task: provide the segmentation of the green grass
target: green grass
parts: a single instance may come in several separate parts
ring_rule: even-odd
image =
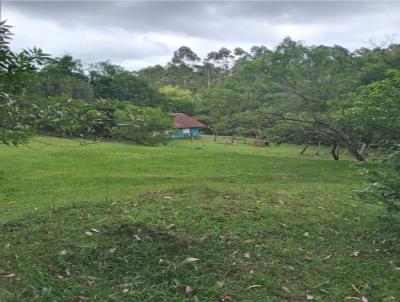
[[[384,209],[380,206],[365,204],[356,199],[353,192],[362,182],[350,157],[335,163],[324,148],[321,157],[315,157],[313,148],[303,156],[297,155],[302,146],[288,146],[262,148],[240,144],[231,145],[224,142],[200,141],[175,141],[163,147],[142,147],[116,143],[102,143],[81,147],[70,141],[41,137],[41,141],[64,147],[33,143],[28,147],[0,147],[1,171],[0,186],[0,273],[0,301],[270,301],[307,301],[307,295],[315,301],[361,301],[362,296],[371,301],[398,301],[400,297],[400,250],[399,227],[382,220]],[[197,258],[189,263],[187,258]]]

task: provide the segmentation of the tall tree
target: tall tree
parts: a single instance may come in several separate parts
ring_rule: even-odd
[[[112,64],[108,62],[100,62],[93,65],[90,71],[90,82],[94,88],[94,93],[96,98],[104,98],[124,100],[131,102],[138,105],[154,106],[160,103],[160,97],[158,91],[154,88],[144,79],[131,72],[126,70],[120,66]]]
[[[270,113],[284,121],[295,121],[303,124],[307,124],[324,133],[329,137],[332,143],[332,155],[334,159],[338,159],[337,147],[342,146],[349,150],[358,160],[364,160],[363,156],[358,152],[360,141],[354,132],[342,127],[327,117],[328,107],[328,101],[357,87],[359,84],[353,76],[355,67],[352,63],[352,57],[347,50],[336,47],[316,46],[308,47],[287,38],[273,52],[263,57],[264,72],[267,83],[266,93],[268,93]]]
[[[62,57],[48,60],[41,70],[36,74],[35,79],[27,89],[26,94],[29,95],[36,95],[42,97],[58,97],[56,96],[78,99],[84,99],[88,101],[93,101],[93,88],[90,84],[87,77],[84,72],[81,60],[75,59],[71,55],[66,55]]]
[[[201,60],[190,48],[186,46],[182,46],[176,51],[175,51],[171,61],[167,67],[167,72],[178,79],[180,80],[175,83],[175,86],[179,86],[185,89],[192,87],[190,82],[193,78],[193,74],[196,68],[195,64]]]
[[[169,86],[165,86],[160,88],[160,92],[163,99],[161,106],[165,111],[170,112],[182,112],[189,115],[195,115],[195,104],[191,91],[187,90],[177,87]]]
[[[251,47],[250,52],[252,54],[253,58],[259,58],[266,54],[273,52],[270,50],[265,46],[261,45],[262,46],[256,46],[256,45]]]

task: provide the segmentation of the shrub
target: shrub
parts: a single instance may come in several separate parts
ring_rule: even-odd
[[[118,139],[131,141],[138,144],[153,145],[163,142],[167,139],[165,132],[171,125],[171,119],[169,115],[158,108],[146,107],[142,107],[127,103],[125,107],[116,110],[113,115],[113,118],[115,122],[115,126],[111,130],[112,137]]]
[[[368,178],[368,183],[360,192],[361,197],[369,202],[378,203],[384,203],[390,215],[396,215],[400,210],[400,150],[397,146],[397,150],[393,150],[390,154],[385,156],[376,167],[368,169],[362,172]]]

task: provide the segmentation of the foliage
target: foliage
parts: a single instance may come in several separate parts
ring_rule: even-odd
[[[215,129],[224,134],[235,135],[235,129],[270,138],[275,141],[298,143],[331,145],[333,159],[339,159],[339,148],[347,150],[359,161],[365,161],[364,146],[377,144],[384,140],[395,140],[398,136],[397,84],[394,78],[395,71],[383,73],[382,68],[398,68],[399,47],[392,45],[385,49],[351,52],[341,46],[308,46],[287,38],[273,50],[265,50],[262,54],[237,60],[230,70],[229,75],[216,85],[205,92],[200,89],[198,96],[202,100],[197,112],[207,121],[211,129]],[[364,95],[373,93],[367,90],[379,90],[379,81],[388,81],[387,91],[381,93],[391,93],[391,101],[380,102],[382,96],[377,93],[362,106]],[[237,127],[238,117],[244,111],[254,112],[256,127],[250,122]],[[380,80],[360,94],[366,78]],[[370,67],[374,64],[378,64],[376,74]],[[227,95],[230,100],[225,100]]]
[[[345,49],[336,46],[334,47],[318,46],[308,47],[302,44],[286,38],[275,50],[263,57],[264,71],[267,83],[264,89],[269,94],[268,102],[265,106],[267,115],[284,123],[291,122],[299,124],[301,129],[307,129],[308,134],[314,132],[325,142],[332,142],[332,154],[334,159],[338,159],[336,150],[338,146],[346,147],[358,160],[365,160],[358,151],[360,144],[356,133],[331,120],[328,116],[329,110],[328,101],[341,94],[351,91],[358,85],[351,76],[355,67],[352,63],[351,54]]]
[[[102,98],[117,99],[132,102],[133,104],[145,106],[154,106],[160,103],[160,96],[157,90],[151,87],[146,80],[138,76],[132,72],[126,70],[120,66],[112,64],[108,62],[100,62],[93,65],[90,71],[90,82],[94,90],[94,94],[96,98]]]
[[[33,132],[72,138],[84,138],[113,137],[130,140],[139,143],[153,143],[157,140],[153,137],[155,131],[161,131],[169,127],[170,119],[160,109],[142,108],[119,101],[110,101],[102,99],[93,100],[93,88],[96,95],[115,96],[135,103],[154,105],[156,92],[141,79],[120,67],[104,62],[97,65],[96,69],[92,70],[90,75],[91,85],[84,73],[81,61],[67,55],[60,58],[50,59],[39,49],[25,50],[20,53],[13,53],[9,47],[10,32],[9,28],[3,21],[0,25],[0,78],[1,82],[0,103],[0,143],[16,145],[26,143]],[[37,72],[38,65],[42,64],[48,61],[41,70]]]
[[[285,142],[288,143],[311,145],[317,145],[321,143],[325,145],[329,145],[330,141],[324,141],[326,137],[325,133],[321,133],[316,129],[310,125],[298,123],[293,121],[288,121],[284,122],[279,122],[270,127],[266,130],[262,132],[262,136],[269,141],[280,144]]]
[[[83,100],[76,100],[67,98],[47,98],[35,103],[36,112],[39,112],[36,122],[31,123],[37,126],[37,130],[42,134],[58,135],[59,136],[66,137],[95,138],[99,135],[96,132],[97,127],[103,123],[104,116],[101,111],[97,110],[94,105]]]
[[[14,52],[10,49],[9,42],[11,34],[10,27],[4,21],[0,23],[0,143],[18,145],[26,142],[29,137],[31,132],[29,126],[25,124],[26,112],[20,107],[18,98],[12,95],[21,93],[27,80],[47,56],[41,50],[36,48],[24,50],[19,53]]]
[[[8,145],[11,144],[15,146],[21,144],[26,143],[31,135],[30,127],[25,124],[24,119],[24,115],[18,103],[14,100],[6,93],[2,92],[0,95],[0,143]]]
[[[190,115],[195,115],[195,104],[193,96],[189,90],[182,89],[178,87],[169,86],[165,86],[160,88],[160,93],[163,98],[163,102],[161,106],[165,111],[170,112],[181,112]]]
[[[202,89],[197,95],[197,111],[202,120],[205,120],[206,124],[211,128],[215,135],[227,135],[232,134],[234,128],[235,128],[234,124],[233,113],[239,112],[240,96],[231,90],[223,88],[216,87],[212,89]]]
[[[384,79],[386,76],[386,71],[389,69],[400,69],[400,44],[391,44],[386,47],[376,47],[372,49],[364,48],[359,49],[354,52],[354,59],[356,63],[360,68],[360,72],[356,75],[364,86],[374,82]]]
[[[111,137],[122,140],[132,141],[139,144],[152,145],[165,141],[166,139],[165,131],[171,128],[171,117],[158,108],[144,107],[140,107],[129,103],[124,105],[124,107],[115,111],[113,117],[116,125],[111,130]]]
[[[0,74],[2,81],[0,100],[0,142],[4,144],[11,144],[15,145],[26,143],[31,134],[36,131],[71,137],[76,136],[81,137],[94,134],[95,125],[98,121],[98,113],[92,107],[84,101],[55,98],[47,98],[27,96],[25,86],[29,86],[39,65],[49,58],[39,49],[25,50],[18,54],[11,51],[8,44],[11,33],[3,21],[0,25],[0,49],[1,65]],[[80,63],[67,56],[61,59],[51,60],[40,73],[47,73],[50,77],[55,79],[57,74],[61,73],[64,77],[81,75],[83,78],[82,72],[78,74]],[[53,94],[45,91],[46,97]]]
[[[159,108],[145,107],[138,106],[126,101],[124,102],[117,100],[99,99],[87,104],[84,100],[78,100],[58,98],[48,98],[35,103],[36,111],[42,111],[45,113],[39,114],[35,123],[39,132],[43,134],[74,138],[111,138],[130,141],[139,144],[154,144],[164,140],[163,131],[171,127],[171,118]],[[45,111],[41,108],[48,108]],[[158,135],[154,135],[157,131]]]
[[[49,75],[40,74],[37,79],[37,82],[35,83],[35,87],[31,92],[32,95],[37,95],[43,97],[66,97],[76,99],[84,99],[88,101],[92,101],[94,97],[93,87],[85,80],[79,78],[71,77],[66,77],[62,76],[58,77],[49,76]]]
[[[371,202],[383,202],[387,207],[389,213],[397,213],[400,209],[400,152],[392,150],[397,149],[400,142],[400,70],[391,70],[386,73],[390,77],[380,81],[374,82],[366,86],[360,87],[357,91],[332,102],[332,106],[336,108],[333,118],[345,125],[354,129],[359,133],[361,140],[383,150],[386,155],[376,166],[369,169],[364,173],[369,183],[363,188],[361,196]]]
[[[48,61],[41,71],[42,72],[51,75],[55,76],[59,76],[59,75],[79,78],[84,79],[88,79],[84,73],[83,65],[80,59],[75,59],[70,55],[65,55],[59,58],[49,59]]]
[[[272,141],[298,143],[331,145],[332,158],[339,159],[339,149],[348,151],[359,161],[365,161],[364,148],[384,143],[388,146],[398,141],[399,134],[398,109],[398,71],[400,67],[400,47],[396,44],[369,49],[363,48],[352,51],[340,46],[306,45],[287,37],[273,50],[261,45],[255,45],[248,51],[238,47],[232,50],[225,47],[210,52],[202,59],[188,46],[177,48],[168,64],[151,66],[135,72],[130,71],[106,61],[93,64],[87,72],[82,62],[68,55],[58,58],[45,58],[40,50],[34,49],[7,56],[8,50],[9,29],[3,24],[2,45],[4,62],[0,80],[3,90],[14,103],[24,99],[35,99],[42,111],[47,111],[40,104],[50,97],[64,101],[68,99],[89,103],[79,107],[84,111],[92,107],[100,113],[102,122],[88,128],[87,122],[90,115],[83,112],[71,115],[84,117],[81,126],[76,123],[68,129],[58,129],[58,133],[95,134],[105,137],[112,137],[111,129],[116,133],[114,119],[117,110],[123,110],[125,100],[137,106],[158,108],[170,112],[183,112],[197,117],[206,122],[209,131],[215,135],[231,135],[233,143],[236,136],[262,137]],[[34,129],[36,125],[30,124],[21,125],[22,118],[26,121],[40,121],[37,110],[35,119],[20,113],[18,128],[19,133]],[[3,116],[11,116],[5,104],[1,108]],[[38,63],[47,62],[41,70],[37,70]],[[13,121],[8,121],[7,132],[13,127]],[[57,117],[57,112],[48,112],[47,116]],[[16,107],[30,111],[28,107],[22,104]],[[9,103],[3,95],[3,104]],[[57,123],[62,124],[63,116]]]
[[[356,91],[332,101],[330,105],[332,108],[332,119],[345,126],[354,129],[360,137],[360,140],[369,144],[377,144],[390,146],[400,142],[400,70],[390,70],[385,73],[390,77],[383,80],[372,83],[366,86],[362,86]]]
[[[370,202],[377,203],[381,202],[385,204],[389,214],[397,214],[400,210],[400,150],[392,152],[380,161],[379,165],[371,167],[363,171],[363,173],[369,182],[360,192],[361,198]]]
[[[0,91],[12,94],[18,94],[22,92],[25,85],[34,72],[49,56],[40,49],[35,47],[31,49],[25,49],[18,53],[11,50],[9,44],[12,34],[9,27],[4,20],[0,24]]]
[[[214,134],[236,135],[238,131],[247,135],[257,135],[277,141],[330,145],[333,159],[339,159],[339,149],[347,151],[359,161],[365,161],[364,146],[372,146],[384,140],[393,140],[398,134],[396,117],[397,111],[383,110],[379,111],[379,123],[376,110],[380,107],[378,95],[368,101],[370,105],[355,109],[354,102],[362,104],[360,91],[364,86],[375,83],[379,87],[379,82],[387,79],[394,86],[393,72],[386,72],[391,69],[396,70],[400,69],[400,47],[396,44],[369,49],[363,48],[352,51],[340,46],[308,45],[286,38],[272,51],[264,46],[253,46],[249,52],[239,48],[232,51],[223,47],[219,50],[210,52],[201,63],[191,64],[185,76],[190,80],[185,87],[195,93],[196,105],[196,115],[206,122],[210,131]],[[169,83],[182,87],[181,83],[173,81],[178,77],[171,63],[163,67],[159,65],[144,69],[138,72],[158,86],[164,86]],[[239,125],[241,112],[254,112],[256,126],[252,123]],[[364,113],[370,123],[355,122],[355,119],[362,120]],[[397,99],[393,93],[393,103]],[[383,125],[384,120],[388,121]]]
[[[94,93],[93,88],[84,72],[82,62],[69,55],[66,55],[60,58],[50,59],[48,61],[36,76],[33,82],[28,89],[26,94],[31,95],[35,95],[46,98],[47,97],[64,97],[76,99],[84,99],[88,101],[92,101],[94,97]]]
[[[125,140],[140,144],[155,144],[165,140],[164,130],[169,129],[171,125],[171,119],[169,115],[158,108],[142,107],[134,105],[129,102],[123,102],[116,100],[99,99],[89,103],[83,100],[55,97],[37,99],[32,97],[18,102],[10,101],[3,106],[7,106],[7,110],[0,110],[0,113],[12,113],[12,115],[7,115],[2,120],[2,131],[3,143],[16,145],[27,141],[31,133],[37,133],[68,138],[96,139],[103,138],[114,138],[120,140]],[[9,125],[13,125],[13,131],[8,131]]]

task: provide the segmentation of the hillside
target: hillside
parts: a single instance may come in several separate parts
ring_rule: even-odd
[[[363,203],[356,198],[353,191],[362,183],[351,160],[332,161],[326,149],[316,158],[311,148],[304,156],[297,155],[302,146],[284,145],[279,147],[259,148],[249,145],[207,141],[177,141],[161,147],[143,147],[111,142],[80,146],[76,142],[39,136],[39,141],[52,145],[34,142],[27,147],[0,147],[1,166],[0,193],[0,301],[308,301],[396,301],[400,296],[400,244],[397,229],[378,217],[384,214],[384,208]]]

